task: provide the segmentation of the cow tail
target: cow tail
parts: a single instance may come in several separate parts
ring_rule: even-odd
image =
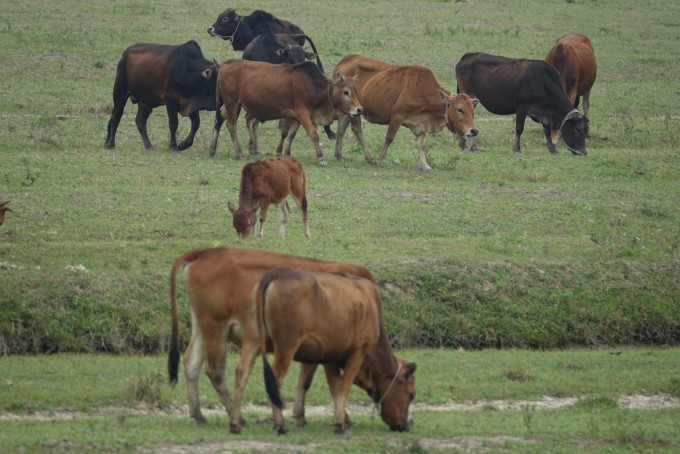
[[[178,326],[178,320],[175,289],[176,287],[176,274],[178,267],[184,263],[192,261],[199,257],[199,251],[192,251],[182,255],[176,259],[171,268],[170,279],[170,295],[171,323],[172,331],[168,362],[169,383],[173,386],[178,382],[178,369],[180,354],[178,344],[179,331]]]
[[[257,312],[258,332],[260,339],[260,351],[263,361],[263,368],[265,387],[269,398],[273,405],[283,410],[283,404],[276,378],[270,365],[267,358],[266,337],[267,337],[264,319],[264,313],[265,293],[270,282],[271,282],[270,273],[268,273],[260,282],[256,289],[256,306]]]

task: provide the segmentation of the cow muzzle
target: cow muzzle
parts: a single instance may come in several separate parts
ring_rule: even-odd
[[[478,129],[474,128],[471,128],[466,135],[468,138],[472,138],[477,136],[479,132]]]
[[[362,107],[357,107],[351,111],[351,115],[354,117],[358,117],[362,115],[364,111]]]

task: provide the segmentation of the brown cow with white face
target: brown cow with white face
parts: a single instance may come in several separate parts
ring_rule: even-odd
[[[7,212],[12,212],[11,208],[9,206],[10,201],[6,201],[0,200],[0,225],[4,224],[5,214]]]
[[[547,55],[545,61],[553,65],[559,71],[562,84],[574,108],[578,108],[580,96],[583,96],[583,113],[587,118],[589,114],[589,96],[597,74],[597,66],[594,51],[590,39],[585,35],[578,33],[568,33],[558,39]],[[553,129],[552,134],[553,141],[557,137],[558,131]],[[589,131],[586,127],[586,136]]]
[[[323,166],[327,165],[319,144],[317,125],[329,125],[341,116],[348,115],[355,117],[361,116],[363,110],[356,96],[353,78],[337,74],[333,79],[329,79],[311,62],[296,64],[273,64],[262,62],[239,60],[232,60],[223,64],[218,74],[217,89],[217,107],[210,154],[214,155],[216,149],[219,131],[226,115],[227,126],[235,148],[236,156],[240,158],[243,154],[237,137],[236,124],[241,108],[246,110],[246,121],[250,135],[249,148],[250,154],[258,154],[257,143],[257,127],[262,122],[277,119],[284,119],[280,140],[277,149],[277,156],[282,155],[284,140],[288,139],[284,155],[290,156],[291,144],[300,125],[305,129],[315,148],[319,165]]]
[[[344,433],[351,427],[345,409],[349,391],[354,381],[364,384],[380,409],[382,419],[393,431],[409,431],[409,406],[415,395],[415,363],[404,363],[394,355],[383,325],[380,294],[374,282],[360,277],[286,269],[278,269],[266,273],[255,290],[254,302],[256,306],[261,353],[264,364],[266,389],[273,404],[274,424],[279,433],[287,433],[282,414],[281,384],[293,360],[314,364],[323,364],[334,404],[336,433]],[[268,338],[272,343],[274,355],[273,370],[266,357]]]
[[[430,69],[417,65],[398,66],[358,55],[350,55],[342,59],[335,68],[334,72],[356,77],[356,84],[359,101],[364,109],[364,118],[371,123],[389,125],[383,147],[380,154],[380,161],[384,162],[388,148],[394,139],[397,131],[402,125],[410,129],[416,137],[421,170],[432,170],[425,159],[424,141],[427,133],[435,133],[446,127],[453,133],[458,136],[461,149],[465,148],[465,137],[475,137],[478,133],[474,121],[474,107],[477,101],[466,95],[456,95],[441,87]],[[342,142],[347,126],[351,123],[351,127],[363,150],[366,160],[371,163],[376,163],[365,142],[360,118],[345,117],[339,120],[335,153],[336,158],[342,159]]]
[[[262,238],[268,210],[270,203],[278,204],[281,211],[281,222],[279,234],[284,237],[286,226],[289,216],[289,207],[286,199],[289,194],[293,196],[302,212],[305,236],[309,237],[308,217],[306,191],[306,174],[304,168],[300,162],[290,157],[278,157],[253,162],[245,165],[242,170],[241,176],[238,208],[229,202],[228,207],[233,216],[233,225],[240,237],[247,238],[256,224],[258,209],[260,213],[260,223],[259,236]]]
[[[240,432],[243,422],[240,412],[241,400],[247,381],[246,367],[254,363],[260,349],[258,330],[252,299],[252,291],[265,273],[275,268],[287,268],[314,271],[341,273],[363,277],[372,281],[373,277],[368,269],[360,265],[307,258],[260,250],[228,248],[210,248],[190,251],[178,257],[172,265],[170,279],[170,297],[172,320],[172,336],[168,361],[168,370],[171,384],[177,382],[180,356],[179,349],[179,331],[175,289],[177,269],[184,266],[184,282],[192,312],[192,334],[183,359],[187,384],[187,391],[190,415],[200,424],[206,421],[200,409],[198,383],[203,364],[207,362],[205,371],[230,416],[230,430],[235,433]],[[299,425],[304,425],[304,393],[310,386],[316,368],[316,364],[303,364],[297,392],[294,415]],[[241,357],[235,372],[235,385],[233,403],[225,382],[226,339],[241,347]],[[370,381],[363,388],[369,392]]]

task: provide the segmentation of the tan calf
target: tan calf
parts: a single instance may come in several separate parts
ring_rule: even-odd
[[[233,216],[233,224],[239,236],[244,238],[248,237],[256,222],[258,208],[260,212],[260,223],[259,236],[262,237],[268,210],[270,203],[277,204],[281,211],[281,220],[279,233],[283,238],[289,216],[289,207],[286,199],[289,194],[293,196],[302,212],[305,237],[310,237],[308,222],[308,208],[306,194],[306,173],[301,163],[293,158],[289,157],[279,157],[252,162],[247,164],[243,167],[241,176],[238,208],[229,201],[228,208]]]

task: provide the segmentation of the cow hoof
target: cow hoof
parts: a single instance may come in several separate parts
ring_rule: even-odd
[[[349,428],[349,426],[344,424],[339,423],[335,423],[335,425],[334,432],[337,434],[344,434],[348,432]]]
[[[324,167],[328,166],[327,165],[327,161],[323,158],[321,159],[319,159],[318,164],[319,162],[319,166]]]
[[[343,155],[339,154],[341,155],[336,154],[335,157],[338,160],[343,160],[345,159]]]
[[[421,170],[424,171],[428,172],[432,171],[432,168],[428,165],[424,166],[421,166]]]
[[[199,415],[193,416],[193,417],[198,425],[205,425],[207,421],[205,417],[201,414],[197,414]]]
[[[241,426],[232,422],[230,422],[229,427],[230,433],[235,434],[240,434],[241,432]]]
[[[307,422],[305,418],[303,417],[299,418],[296,418],[295,421],[296,426],[301,427],[305,427],[307,426]]]
[[[244,159],[244,155],[242,154],[238,154],[237,156],[236,154],[236,159],[238,160],[242,160]]]
[[[367,158],[367,162],[372,165],[379,165],[379,163],[376,159],[372,158]],[[384,167],[384,162],[382,166]]]
[[[278,435],[284,435],[288,433],[288,429],[284,426],[277,428],[277,431]]]

